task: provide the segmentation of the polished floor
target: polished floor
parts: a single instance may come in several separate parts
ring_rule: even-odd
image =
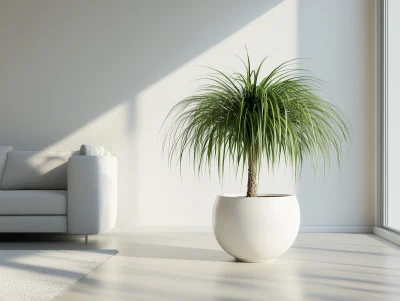
[[[120,252],[54,299],[58,301],[72,300],[76,301],[107,300],[136,300],[157,301],[161,300],[208,301],[214,300],[225,301],[298,300],[400,300],[400,248],[372,234],[300,233],[292,248],[280,258],[272,262],[264,264],[249,264],[236,262],[221,250],[211,233],[148,233],[144,234],[108,234],[89,237],[89,243],[85,246],[83,237],[58,236],[0,236],[0,249],[118,249]]]

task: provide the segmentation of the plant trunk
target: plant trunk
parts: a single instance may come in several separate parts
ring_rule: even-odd
[[[249,159],[248,172],[248,176],[247,193],[246,197],[257,197],[257,164],[254,162],[250,160]]]

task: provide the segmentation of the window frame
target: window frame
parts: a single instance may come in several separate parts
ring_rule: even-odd
[[[378,0],[377,5],[377,90],[377,124],[378,128],[377,135],[377,192],[376,219],[376,226],[384,229],[394,234],[400,235],[400,229],[395,229],[388,226],[388,141],[388,67],[388,0]]]

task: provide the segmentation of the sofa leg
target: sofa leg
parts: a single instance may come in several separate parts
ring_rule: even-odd
[[[85,244],[88,244],[88,235],[85,235]]]

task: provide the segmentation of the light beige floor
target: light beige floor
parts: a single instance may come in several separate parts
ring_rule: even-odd
[[[58,237],[36,236],[32,237],[6,236],[0,237],[0,249],[69,249],[82,248],[97,249],[114,248],[119,250],[118,254],[106,262],[60,295],[54,300],[86,300],[138,300],[155,301],[162,300],[203,301],[218,300],[222,301],[281,300],[400,300],[400,248],[372,234],[322,234],[300,233],[292,248],[280,258],[267,264],[249,264],[234,262],[232,258],[221,250],[212,234],[204,233],[155,233],[123,235],[111,234],[91,236],[87,247],[83,242],[83,237]]]

